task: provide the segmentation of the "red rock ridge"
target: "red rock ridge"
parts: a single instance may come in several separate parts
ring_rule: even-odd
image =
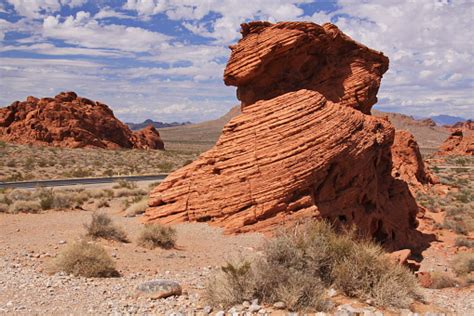
[[[149,127],[141,131],[133,132],[123,123],[115,117],[111,109],[105,104],[77,96],[75,92],[63,92],[52,98],[43,98],[39,99],[31,96],[24,102],[17,101],[4,108],[0,108],[0,140],[13,143],[46,145],[75,148],[94,147],[111,149],[124,148],[155,149],[164,149],[164,145],[157,130]]]
[[[377,102],[376,96],[382,76],[388,69],[388,58],[381,53],[359,44],[343,33],[333,24],[327,23],[321,26],[313,23],[299,22],[285,22],[274,24],[266,22],[253,22],[242,25],[242,38],[237,45],[231,46],[232,53],[224,73],[224,81],[226,85],[237,86],[237,96],[244,106],[251,104],[259,100],[266,100],[283,94],[287,92],[303,89],[318,91],[328,100],[358,109],[364,113],[369,114],[371,106]]]

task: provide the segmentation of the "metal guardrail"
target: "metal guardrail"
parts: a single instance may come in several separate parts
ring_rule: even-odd
[[[160,181],[165,179],[169,174],[158,174],[156,175],[130,176],[107,177],[85,178],[58,179],[46,180],[18,181],[20,182],[0,182],[0,189],[5,188],[24,188],[47,187],[64,186],[75,185],[94,184],[111,183],[116,182],[121,180],[132,181],[148,181],[155,180]]]

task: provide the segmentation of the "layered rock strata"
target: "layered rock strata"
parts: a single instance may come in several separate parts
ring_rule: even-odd
[[[382,54],[355,42],[331,24],[319,25],[302,22],[272,24],[261,22],[242,25],[243,39],[232,48],[232,54],[224,74],[225,83],[238,86],[238,96],[242,103],[242,113],[232,119],[225,127],[216,145],[192,163],[176,171],[151,192],[148,209],[144,221],[158,221],[166,224],[187,221],[208,222],[222,227],[229,233],[256,231],[268,232],[279,226],[312,219],[328,219],[337,226],[355,224],[360,232],[394,248],[404,247],[411,243],[417,223],[416,216],[418,208],[406,182],[392,176],[391,148],[396,133],[388,121],[368,115],[374,103],[382,75],[388,69],[388,59]]]
[[[115,117],[111,109],[105,104],[77,96],[75,92],[63,92],[52,98],[43,98],[39,99],[31,96],[22,102],[17,101],[4,108],[0,108],[0,140],[13,143],[26,144],[48,145],[60,147],[79,148],[93,147],[110,149],[127,148],[152,149],[164,149],[164,145],[157,130],[152,127],[148,127],[142,131],[133,132],[123,123]]]

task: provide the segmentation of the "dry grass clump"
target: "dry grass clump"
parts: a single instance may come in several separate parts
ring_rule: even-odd
[[[142,199],[132,204],[125,209],[125,216],[128,217],[133,217],[137,215],[142,214],[144,213],[148,206],[148,200],[146,199]]]
[[[124,188],[131,189],[135,189],[137,188],[137,184],[135,182],[124,180],[118,180],[116,184],[112,187],[115,189]]]
[[[460,253],[455,256],[452,263],[453,270],[455,271],[458,276],[465,276],[469,274],[474,271],[474,253]]]
[[[455,245],[459,247],[461,247],[474,248],[474,240],[468,239],[464,237],[458,237],[455,242]]]
[[[147,192],[141,189],[120,188],[118,189],[116,189],[114,195],[116,197],[120,197],[137,196],[146,195],[147,193]]]
[[[170,249],[175,247],[177,234],[175,229],[171,227],[167,226],[163,226],[159,224],[146,224],[140,235],[138,239],[138,244],[143,247],[150,249],[153,249],[158,247],[166,249]]]
[[[90,237],[94,239],[100,238],[122,242],[129,242],[126,233],[120,228],[115,225],[112,220],[108,215],[101,213],[93,213],[90,223],[84,225],[87,231],[86,236]]]
[[[457,285],[457,281],[453,278],[447,274],[442,272],[434,272],[430,274],[430,275],[432,282],[430,286],[430,288],[435,289],[441,289],[450,287],[454,287]]]
[[[356,241],[352,233],[337,234],[328,223],[322,221],[303,225],[281,233],[264,247],[263,256],[252,265],[245,264],[235,265],[229,264],[208,284],[207,297],[210,304],[227,306],[256,298],[265,303],[284,302],[290,310],[298,310],[308,308],[324,311],[327,307],[327,301],[322,294],[324,288],[333,287],[349,296],[373,300],[378,306],[387,306],[406,307],[416,295],[417,285],[415,277],[405,268],[388,260],[380,246],[366,240]]]
[[[1,202],[0,203],[0,213],[8,213],[9,211],[9,205],[5,203]]]
[[[113,261],[106,252],[104,248],[98,245],[90,243],[84,240],[70,245],[59,255],[54,264],[53,271],[57,272],[62,271],[76,276],[91,277],[115,277],[120,276]]]
[[[20,200],[13,202],[13,203],[9,208],[9,212],[12,213],[17,213],[21,212],[28,213],[39,213],[42,209],[40,203],[37,201],[29,201]]]

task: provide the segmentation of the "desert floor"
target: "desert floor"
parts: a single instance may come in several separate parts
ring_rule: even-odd
[[[144,184],[140,185],[120,184],[111,188],[77,189],[60,189],[62,193],[71,195],[64,207],[57,210],[41,211],[34,214],[24,213],[0,212],[0,314],[112,314],[116,313],[123,314],[205,314],[208,305],[204,298],[204,291],[209,279],[228,261],[236,258],[258,256],[266,237],[259,234],[224,235],[221,229],[202,223],[177,225],[178,245],[170,250],[158,249],[150,250],[137,246],[136,239],[143,226],[140,216],[126,217],[128,207],[145,199],[150,186]],[[472,241],[474,237],[473,160],[464,158],[427,158],[428,164],[442,182],[436,189],[417,193],[418,202],[427,210],[421,219],[420,229],[435,235],[436,239],[417,259],[420,263],[420,271],[443,273],[456,279],[452,266],[452,258],[459,253],[472,253]],[[85,234],[84,224],[90,221],[92,212],[97,210],[109,214],[117,225],[125,230],[131,242],[125,243],[103,240],[95,241],[102,245],[112,257],[121,276],[107,279],[76,277],[62,273],[51,274],[50,269],[53,261],[64,248],[78,240]],[[474,286],[465,280],[452,287],[440,289],[421,289],[422,299],[411,306],[410,310],[381,310],[366,303],[346,298],[338,294],[333,297],[334,307],[332,313],[344,313],[347,306],[371,315],[380,310],[387,315],[433,312],[469,315],[474,309]],[[143,282],[161,278],[178,281],[184,289],[184,295],[155,300],[137,295],[136,287]],[[284,313],[269,306],[262,306],[262,310],[276,315]],[[471,241],[471,246],[459,245],[459,239]],[[0,197],[6,206],[5,197],[13,193],[4,191]],[[19,191],[17,195],[19,199],[27,193]]]

